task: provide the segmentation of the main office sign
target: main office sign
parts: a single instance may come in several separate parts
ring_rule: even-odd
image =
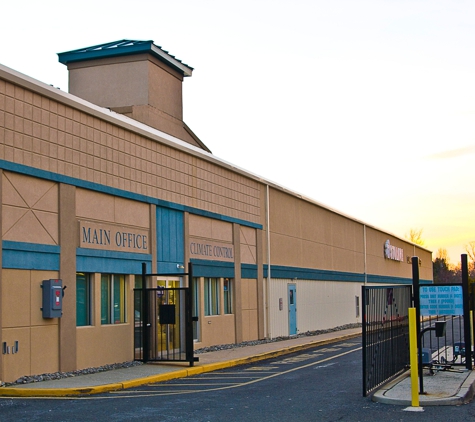
[[[84,221],[80,221],[79,234],[79,246],[83,248],[87,248],[127,252],[144,253],[149,253],[149,234],[148,230],[119,226],[108,224]]]
[[[230,262],[234,262],[234,248],[233,244],[216,242],[200,239],[194,238],[190,238],[189,243],[189,248],[190,258],[199,259],[222,261]]]

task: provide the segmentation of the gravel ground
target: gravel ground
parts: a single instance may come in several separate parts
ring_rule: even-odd
[[[61,372],[49,373],[38,375],[24,376],[11,383],[1,383],[0,386],[10,386],[18,384],[26,384],[50,380],[54,380],[90,374],[124,368],[132,367],[144,364],[138,361],[132,361],[107,365],[83,369],[70,372]],[[276,342],[287,340],[291,338],[312,336],[349,329],[361,327],[361,324],[348,324],[346,325],[324,330],[310,331],[293,336],[280,337],[269,339],[251,341],[247,341],[237,344],[225,344],[202,348],[195,350],[195,354],[201,354],[209,352],[243,347]]]
[[[195,354],[200,354],[215,351],[238,348],[262,344],[272,343],[290,339],[292,338],[296,338],[314,336],[343,330],[348,329],[357,328],[361,327],[361,324],[348,324],[346,325],[324,330],[309,331],[292,336],[285,336],[278,337],[271,339],[267,339],[251,341],[247,341],[237,344],[233,344],[217,345],[203,348],[195,350]]]

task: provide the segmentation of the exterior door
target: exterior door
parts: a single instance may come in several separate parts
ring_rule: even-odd
[[[189,288],[159,288],[140,289],[134,289],[135,319],[135,359],[145,361],[190,361],[193,357],[188,355],[193,346],[193,339],[186,336],[188,325],[191,334],[192,323],[191,318],[191,308],[189,313],[187,307],[191,305]],[[186,347],[191,343],[190,350]]]
[[[293,335],[297,334],[297,319],[296,296],[296,284],[288,284],[288,303],[289,315],[288,319],[289,323],[289,335]]]

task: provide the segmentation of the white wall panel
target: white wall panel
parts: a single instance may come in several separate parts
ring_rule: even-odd
[[[361,283],[325,281],[281,279],[272,279],[269,290],[269,336],[273,338],[280,336],[288,336],[289,332],[288,323],[288,301],[287,294],[288,284],[296,284],[297,325],[298,333],[332,328],[348,324],[361,322]],[[356,296],[360,297],[360,317],[356,317]],[[282,297],[282,310],[279,310],[279,301]]]
[[[273,338],[281,336],[288,336],[289,331],[288,324],[288,312],[287,289],[287,285],[293,281],[285,279],[271,279],[269,290],[269,337]],[[279,311],[279,299],[282,298],[283,309]]]

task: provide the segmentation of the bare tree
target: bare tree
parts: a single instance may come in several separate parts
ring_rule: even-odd
[[[465,245],[465,249],[467,253],[470,262],[471,261],[468,266],[469,268],[469,277],[473,279],[475,278],[475,241],[472,241],[467,244],[469,245]]]
[[[436,259],[439,259],[448,262],[450,261],[449,258],[448,254],[447,249],[443,248],[439,248],[436,253]]]
[[[473,262],[475,262],[475,241],[472,241],[467,244],[469,245],[465,245],[465,249],[468,255],[468,258]]]
[[[462,275],[461,272],[461,263],[454,265],[450,264],[447,250],[443,248],[438,248],[433,264],[433,275],[434,283],[460,283]],[[474,241],[465,246],[469,260],[469,282],[474,284],[475,280],[475,241]]]
[[[424,246],[425,242],[422,238],[423,229],[415,229],[411,228],[408,234],[405,235],[406,239],[420,246]]]
[[[460,277],[460,272],[457,267],[450,264],[448,254],[446,248],[439,248],[437,251],[436,256],[433,262],[433,275],[434,283],[444,283],[442,284],[451,283],[457,283]]]

